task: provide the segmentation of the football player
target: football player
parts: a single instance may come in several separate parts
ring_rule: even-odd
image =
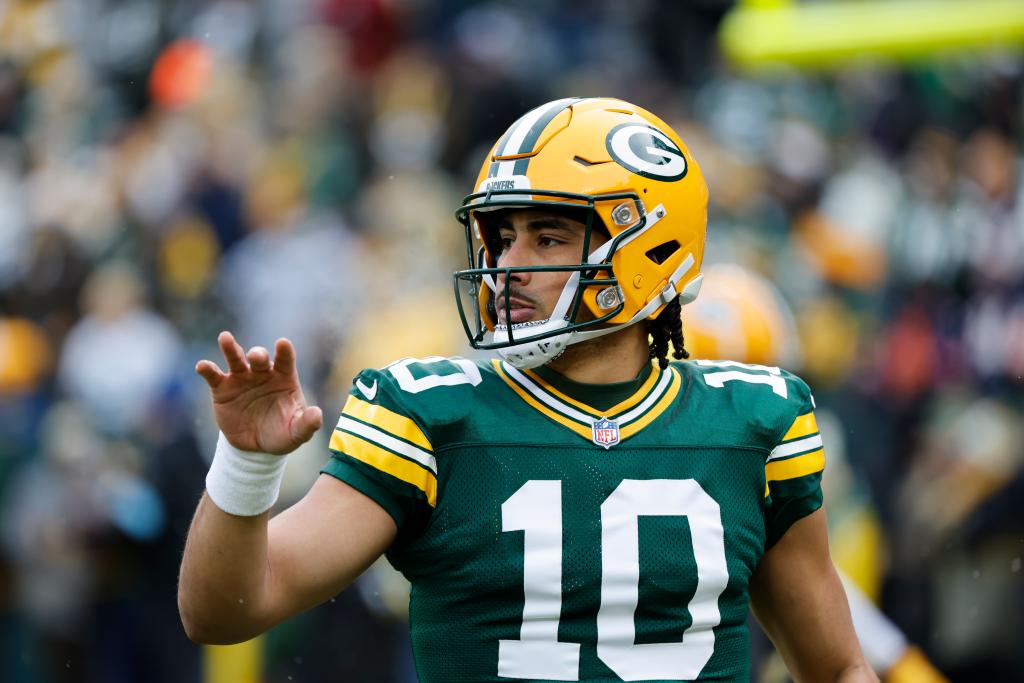
[[[218,643],[240,642],[341,591],[382,553],[411,581],[410,620],[418,673],[422,681],[748,681],[747,610],[751,604],[798,681],[876,681],[856,641],[845,596],[829,555],[820,483],[824,460],[809,389],[800,379],[778,368],[725,361],[668,362],[685,356],[678,306],[697,297],[705,238],[707,191],[700,169],[674,130],[649,112],[619,99],[569,98],[541,105],[512,124],[486,158],[476,186],[457,212],[466,234],[468,267],[453,276],[459,310],[472,346],[498,352],[493,362],[448,358],[405,359],[358,375],[331,438],[331,457],[307,496],[269,521],[286,454],[311,437],[323,422],[320,409],[306,405],[296,376],[294,349],[287,340],[245,351],[227,331],[218,337],[228,372],[203,359],[196,368],[210,386],[221,436],[186,546],[178,593],[183,622],[193,640]]]

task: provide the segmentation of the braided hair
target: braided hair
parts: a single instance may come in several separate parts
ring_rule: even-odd
[[[681,304],[678,297],[668,304],[655,319],[647,322],[648,332],[651,338],[650,345],[650,359],[657,359],[660,368],[665,369],[668,365],[668,349],[670,340],[673,347],[673,357],[678,360],[689,358],[689,354],[684,347],[684,341],[681,316]]]

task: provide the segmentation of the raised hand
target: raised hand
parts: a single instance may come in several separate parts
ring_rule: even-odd
[[[215,362],[203,359],[197,362],[195,370],[210,386],[216,422],[229,442],[238,449],[283,455],[289,453],[311,438],[324,422],[320,407],[306,405],[297,374],[295,349],[289,340],[282,338],[275,343],[275,355],[272,361],[266,348],[255,346],[246,353],[230,332],[224,331],[218,337],[218,343],[226,361],[229,372],[223,373]]]

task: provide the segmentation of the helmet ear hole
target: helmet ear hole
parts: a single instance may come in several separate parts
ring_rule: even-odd
[[[661,265],[680,249],[680,243],[675,240],[671,240],[649,250],[645,254],[651,261],[658,265]]]

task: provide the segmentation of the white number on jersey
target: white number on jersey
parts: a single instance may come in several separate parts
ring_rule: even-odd
[[[452,386],[466,384],[477,386],[483,381],[478,367],[471,360],[460,358],[447,358],[436,356],[421,358],[408,358],[397,361],[386,368],[395,379],[403,391],[414,394],[441,386]],[[432,367],[433,372],[448,370],[449,374],[431,374],[418,378],[414,377],[409,366]],[[450,367],[445,367],[444,363],[454,365],[456,369],[452,373]]]
[[[714,652],[714,627],[720,623],[718,599],[729,581],[719,505],[695,480],[624,480],[601,505],[602,559],[601,603],[597,618],[597,656],[624,681],[662,680],[692,680],[698,677]],[[524,605],[520,639],[499,641],[498,675],[505,678],[579,681],[579,644],[557,641],[561,604],[562,533],[561,514],[561,480],[529,480],[502,505],[502,531],[524,531]],[[636,644],[635,615],[639,599],[639,520],[640,516],[682,516],[688,518],[698,578],[695,596],[700,596],[687,606],[693,619],[681,642]]]
[[[773,392],[783,398],[788,398],[788,390],[785,379],[781,375],[781,371],[778,367],[739,363],[735,361],[722,361],[696,360],[696,365],[704,367],[734,367],[738,370],[731,370],[704,372],[703,376],[705,383],[709,386],[722,389],[728,381],[740,381],[753,384],[761,384],[770,386]],[[765,372],[769,374],[761,374]]]

